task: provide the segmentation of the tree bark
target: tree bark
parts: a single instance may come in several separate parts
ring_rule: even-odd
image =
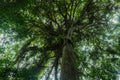
[[[73,45],[69,42],[68,42],[64,45],[63,50],[62,59],[61,72],[61,80],[79,80],[78,77],[77,73],[77,69],[75,57],[74,53],[73,49],[74,51]]]

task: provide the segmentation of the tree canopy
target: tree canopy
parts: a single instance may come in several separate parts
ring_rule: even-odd
[[[120,1],[118,0],[2,0],[0,3],[0,63],[1,61],[0,68],[0,79],[17,80],[75,80],[115,80],[116,76],[119,72],[120,68],[120,35],[119,37],[120,31],[120,13],[119,15]]]

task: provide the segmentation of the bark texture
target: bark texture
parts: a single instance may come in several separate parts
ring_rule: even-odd
[[[66,43],[64,46],[63,50],[62,59],[61,72],[61,80],[78,80],[77,71],[76,62],[74,53],[73,49],[73,45],[70,43]]]

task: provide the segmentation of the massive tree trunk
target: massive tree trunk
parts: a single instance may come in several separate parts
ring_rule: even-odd
[[[75,57],[73,49],[74,49],[72,44],[70,43],[72,42],[67,41],[63,48],[62,60],[61,71],[61,80],[78,80],[78,77],[77,70]]]

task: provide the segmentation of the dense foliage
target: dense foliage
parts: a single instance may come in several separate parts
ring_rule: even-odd
[[[0,64],[0,79],[3,80],[42,80],[100,80],[115,80],[116,76],[119,72],[120,68],[120,35],[119,37],[120,31],[120,16],[119,12],[120,4],[119,0],[1,0],[0,3]]]

